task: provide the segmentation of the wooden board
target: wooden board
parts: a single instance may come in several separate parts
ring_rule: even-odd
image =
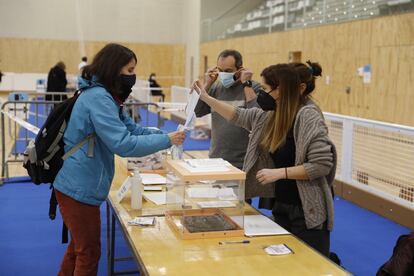
[[[245,180],[246,176],[245,172],[242,171],[232,166],[229,166],[229,171],[215,172],[209,172],[197,173],[191,172],[186,169],[182,166],[183,160],[168,160],[166,164],[168,168],[169,168],[178,176],[183,180],[191,182],[192,181],[207,180]]]

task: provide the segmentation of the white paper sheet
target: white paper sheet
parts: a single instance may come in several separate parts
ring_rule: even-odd
[[[185,109],[186,117],[186,121],[184,125],[185,128],[191,127],[191,122],[195,116],[194,110],[198,102],[200,97],[198,93],[195,91],[189,95],[189,96],[186,108]]]
[[[166,178],[158,174],[155,174],[143,173],[139,175],[141,176],[143,185],[153,185],[166,184]]]
[[[154,225],[155,223],[156,218],[154,217],[136,217],[133,219],[128,221],[128,224],[131,225],[149,226]]]
[[[185,162],[183,161],[179,163],[182,167],[190,172],[195,173],[201,173],[218,172],[222,172],[229,171],[230,169],[229,167],[225,166],[218,167],[220,166],[214,167],[198,167],[196,168],[189,165]]]
[[[237,206],[232,202],[228,201],[204,201],[202,202],[198,202],[197,205],[201,208],[226,208],[233,207]]]
[[[145,199],[154,203],[157,205],[162,205],[166,204],[166,192],[145,192],[144,191],[143,196]]]
[[[218,198],[222,200],[236,200],[237,198],[232,188],[222,188],[200,187],[193,187],[187,189],[187,193],[190,198]]]
[[[248,216],[244,216],[244,228],[246,236],[255,236],[276,235],[283,235],[290,234],[289,232],[267,217],[262,215],[250,215]]]
[[[277,255],[283,255],[292,254],[293,252],[291,249],[284,244],[279,244],[275,245],[271,245],[265,248],[264,249],[266,253],[272,256]]]
[[[230,163],[221,158],[211,158],[207,159],[185,159],[184,161],[190,166],[195,168],[210,167],[215,167],[228,166]]]
[[[144,191],[161,191],[164,189],[160,186],[144,186]]]

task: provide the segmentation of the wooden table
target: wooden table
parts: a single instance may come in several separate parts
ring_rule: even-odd
[[[154,227],[129,226],[126,221],[142,214],[142,212],[130,209],[130,197],[129,193],[120,203],[116,203],[116,192],[127,176],[126,164],[117,158],[115,175],[112,187],[107,200],[108,211],[112,209],[112,232],[107,231],[108,247],[108,275],[114,275],[113,269],[115,241],[114,228],[116,220],[120,225],[125,237],[131,248],[135,259],[139,265],[141,274],[146,275],[250,275],[298,275],[302,276],[309,275],[350,275],[349,273],[315,251],[292,235],[243,238],[250,240],[250,244],[235,244],[219,245],[220,239],[184,240],[178,239],[166,223],[165,218],[161,215],[163,207],[154,206],[144,200],[143,204],[144,208],[152,207],[151,212],[160,214]],[[282,256],[268,256],[262,249],[268,245],[285,243],[293,250],[294,254]],[[258,213],[258,212],[247,204],[246,215]],[[240,238],[228,238],[225,240],[240,240]]]

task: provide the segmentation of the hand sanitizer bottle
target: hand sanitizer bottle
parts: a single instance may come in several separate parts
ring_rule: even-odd
[[[142,180],[141,178],[138,170],[134,170],[133,175],[131,178],[131,208],[134,209],[141,209],[142,207]]]

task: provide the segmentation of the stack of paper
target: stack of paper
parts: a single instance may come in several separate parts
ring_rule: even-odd
[[[220,158],[214,158],[212,159],[187,159],[182,162],[181,165],[183,167],[187,170],[194,173],[213,172],[221,172],[228,171],[230,170],[229,165],[230,167],[230,163]]]
[[[289,232],[267,217],[262,215],[251,215],[247,216],[244,216],[244,223],[245,235],[248,236],[254,236],[275,235],[283,235],[290,234]]]
[[[166,192],[145,192],[144,191],[143,196],[145,199],[154,203],[157,205],[162,205],[166,204]]]
[[[197,205],[201,208],[226,208],[233,207],[237,206],[232,202],[228,201],[205,201],[203,202],[198,202]]]
[[[142,181],[143,185],[153,185],[166,184],[166,178],[158,174],[157,174],[144,173],[140,174]]]
[[[223,188],[201,187],[193,187],[187,189],[187,193],[190,198],[218,198],[222,200],[237,200],[237,197],[234,192],[232,188]]]
[[[149,226],[154,225],[155,223],[155,217],[137,217],[133,219],[128,221],[128,224],[131,225]]]

